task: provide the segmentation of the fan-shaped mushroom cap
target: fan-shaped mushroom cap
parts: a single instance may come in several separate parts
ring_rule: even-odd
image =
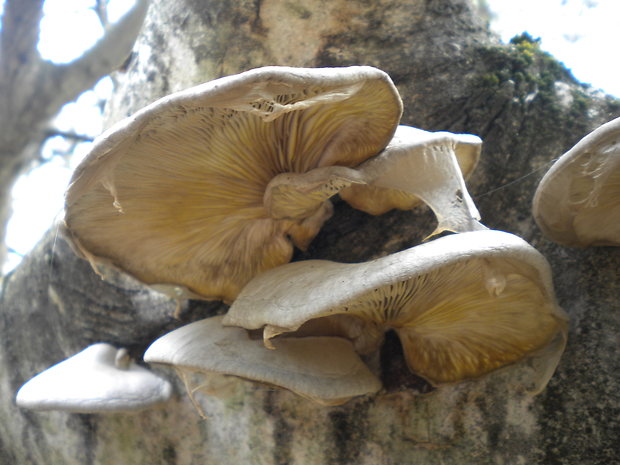
[[[75,246],[93,263],[108,262],[128,272],[145,283],[185,288],[198,297],[232,300],[244,284],[257,273],[289,261],[292,253],[291,240],[300,247],[308,244],[331,213],[331,203],[323,201],[294,218],[271,217],[262,202],[269,182],[280,173],[299,173],[331,165],[354,166],[381,151],[392,137],[402,111],[402,103],[390,78],[382,71],[369,67],[309,69],[278,67],[266,67],[216,80],[163,98],[113,127],[97,139],[90,154],[76,170],[66,197],[66,225]]]
[[[169,399],[172,389],[169,382],[129,360],[125,350],[116,348],[106,343],[97,343],[37,375],[22,386],[16,396],[16,405],[25,408],[39,410],[57,410],[70,412],[89,413],[120,412],[139,410],[161,403]]]
[[[447,132],[429,132],[416,128],[400,125],[391,142],[380,155],[369,160],[357,168],[366,178],[367,184],[354,184],[340,191],[341,197],[354,207],[374,215],[382,214],[394,208],[410,209],[423,202],[430,206],[437,216],[438,224],[435,234],[445,230],[459,232],[484,229],[478,222],[480,216],[466,188],[464,178],[468,177],[475,167],[479,158],[482,142],[479,137],[468,134],[454,134]]]
[[[285,332],[338,334],[352,339],[358,351],[365,352],[377,347],[386,328],[393,328],[399,334],[410,370],[436,384],[453,382],[478,376],[542,350],[554,340],[553,353],[549,354],[547,370],[541,376],[541,386],[545,385],[554,370],[564,346],[567,319],[555,300],[548,263],[535,249],[516,236],[503,232],[486,230],[447,236],[389,256],[358,264],[343,264],[320,260],[290,263],[256,276],[242,291],[223,320],[224,324],[254,329],[264,328],[265,341]]]
[[[557,243],[569,246],[611,245],[620,246],[620,117],[601,126],[578,142],[575,146],[559,158],[542,179],[536,191],[533,202],[533,216],[544,234]]]
[[[380,382],[359,358],[349,341],[341,338],[325,337],[287,338],[277,342],[277,350],[268,350],[261,340],[252,340],[245,329],[221,326],[222,317],[218,316],[195,322],[168,333],[154,342],[143,356],[146,362],[169,364],[182,371],[195,371],[234,376],[284,388],[322,404],[333,405],[343,403],[353,397],[376,392],[381,388]],[[188,386],[190,394],[193,390]]]

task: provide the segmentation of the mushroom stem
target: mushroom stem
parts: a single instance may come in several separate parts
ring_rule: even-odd
[[[269,216],[275,219],[305,219],[315,214],[324,202],[344,188],[354,184],[365,183],[365,177],[354,169],[341,166],[327,166],[313,169],[304,173],[283,173],[276,176],[269,183],[265,191],[263,202]]]
[[[128,351],[124,348],[119,348],[115,356],[114,364],[117,369],[121,370],[128,370],[130,366],[131,360]]]

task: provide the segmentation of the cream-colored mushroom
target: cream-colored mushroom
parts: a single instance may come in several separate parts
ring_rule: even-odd
[[[65,222],[72,242],[97,270],[100,263],[109,263],[128,272],[144,283],[157,286],[161,290],[169,286],[174,296],[180,289],[195,297],[232,300],[247,281],[256,274],[290,260],[294,244],[302,248],[310,242],[332,211],[325,189],[318,189],[320,200],[310,206],[284,205],[285,210],[303,211],[293,218],[270,214],[263,202],[269,182],[279,174],[300,173],[333,165],[343,168],[355,166],[381,151],[391,139],[402,113],[402,102],[390,78],[382,71],[369,67],[309,69],[278,67],[266,67],[216,80],[163,98],[116,125],[96,140],[90,153],[75,172],[67,193]]]
[[[37,410],[54,410],[84,413],[125,412],[139,410],[165,402],[171,396],[172,388],[168,381],[131,361],[124,349],[118,349],[107,343],[97,343],[37,375],[22,386],[16,396],[16,403],[19,407]]]
[[[357,168],[366,175],[368,185],[356,184],[346,188],[340,193],[341,197],[356,208],[375,214],[380,214],[393,208],[410,209],[422,202],[426,203],[434,212],[439,224],[431,235],[439,234],[443,231],[462,232],[487,229],[479,223],[480,215],[466,188],[464,177],[468,177],[475,167],[479,158],[482,142],[479,137],[468,134],[454,134],[446,132],[429,132],[407,126],[399,126],[394,137],[386,149],[380,155],[369,160]]]
[[[544,357],[546,369],[541,373],[536,391],[544,386],[554,370],[564,347],[567,329],[565,313],[557,306],[552,286],[549,265],[542,255],[520,238],[504,232],[485,230],[447,236],[373,261],[356,264],[343,264],[320,260],[290,263],[256,276],[242,291],[223,320],[224,324],[263,330],[267,346],[279,335],[330,334],[350,338],[360,353],[375,350],[381,343],[385,329],[393,328],[400,337],[407,362],[411,370],[434,384],[450,383],[479,376],[528,356]]]
[[[620,117],[601,126],[578,142],[575,146],[559,158],[542,179],[536,191],[533,202],[533,214],[537,223],[545,235],[559,244],[581,247],[601,245],[620,246]]]
[[[380,382],[370,371],[355,352],[351,343],[345,339],[334,337],[319,337],[287,338],[276,342],[277,351],[266,349],[261,339],[251,339],[247,331],[241,328],[223,327],[221,323],[222,316],[208,318],[182,327],[156,340],[148,349],[144,356],[145,362],[168,364],[177,369],[184,380],[190,396],[201,386],[186,385],[191,372],[200,372],[206,376],[215,375],[232,376],[284,388],[325,405],[338,405],[354,397],[373,393],[381,388]]]
[[[400,125],[391,141],[383,152],[353,169],[344,167],[325,167],[305,173],[281,175],[273,179],[266,192],[265,205],[275,216],[292,218],[307,214],[305,209],[295,211],[286,207],[293,205],[299,209],[302,205],[310,211],[326,198],[338,192],[342,198],[355,208],[377,215],[395,208],[410,209],[423,202],[430,206],[437,218],[438,224],[431,236],[445,231],[460,232],[487,229],[479,223],[480,216],[466,188],[463,172],[467,177],[474,168],[479,158],[482,141],[477,136],[466,134],[454,134],[446,132],[429,132],[408,126]]]

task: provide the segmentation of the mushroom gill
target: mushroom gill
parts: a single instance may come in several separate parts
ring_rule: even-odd
[[[551,302],[538,284],[527,277],[532,271],[519,270],[519,264],[508,261],[498,264],[482,259],[473,259],[453,265],[448,271],[441,269],[375,289],[362,296],[346,312],[367,321],[380,322],[385,327],[395,329],[405,350],[405,356],[410,369],[433,384],[440,384],[478,377],[495,369],[521,359],[524,355],[548,344],[557,331],[558,319]],[[332,310],[337,313],[345,310],[341,307]]]
[[[300,173],[330,165],[354,166],[379,152],[390,140],[402,113],[402,103],[389,77],[380,70],[364,67],[314,69],[267,67],[216,80],[163,98],[103,134],[75,173],[66,196],[66,226],[75,245],[95,266],[104,260],[128,272],[146,284],[175,286],[203,298],[233,300],[243,285],[256,274],[290,260],[294,245],[306,247],[332,212],[326,197],[297,218],[273,218],[262,202],[269,182],[280,173]]]
[[[555,300],[549,266],[544,257],[523,240],[513,235],[498,231],[483,230],[446,236],[397,253],[364,263],[344,264],[320,260],[292,263],[261,274],[248,283],[223,320],[224,324],[263,330],[266,346],[271,346],[276,337],[319,335],[341,336],[351,340],[359,353],[369,353],[380,345],[385,330],[393,329],[399,334],[409,369],[434,384],[450,383],[478,377],[498,368],[530,356],[543,358],[543,372],[537,373],[537,391],[544,386],[553,372],[563,350],[566,337],[566,316]]]
[[[533,198],[533,216],[543,233],[552,240],[562,245],[579,247],[596,246],[620,246],[620,118],[616,118],[594,130],[558,159],[541,180]]]

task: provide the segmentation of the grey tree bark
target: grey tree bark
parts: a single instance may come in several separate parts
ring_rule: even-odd
[[[209,418],[200,419],[179,382],[171,403],[136,415],[96,415],[28,412],[14,407],[13,396],[21,384],[38,372],[99,340],[128,347],[138,359],[150,342],[170,329],[226,310],[224,304],[190,301],[184,304],[179,321],[172,318],[175,304],[120,275],[110,282],[102,282],[54,230],[2,285],[0,326],[0,464],[337,464],[546,464],[608,464],[618,462],[620,364],[617,355],[620,320],[619,250],[613,248],[567,249],[542,237],[530,214],[534,188],[550,162],[596,126],[620,115],[620,102],[580,86],[562,66],[525,38],[510,46],[500,45],[468,0],[412,0],[204,1],[168,2],[161,0],[152,3],[132,61],[107,111],[110,124],[162,95],[224,75],[263,65],[322,66],[373,65],[390,73],[405,101],[403,123],[427,129],[474,133],[485,140],[481,162],[468,184],[486,226],[522,235],[551,261],[559,302],[571,318],[568,346],[557,371],[546,390],[534,399],[517,387],[530,368],[524,364],[501,370],[481,380],[434,389],[407,371],[397,339],[390,335],[371,363],[385,386],[376,396],[356,399],[340,407],[319,407],[292,394],[240,381],[227,399],[199,398]],[[305,253],[298,252],[293,259],[322,258],[348,262],[365,260],[416,245],[434,228],[430,211],[394,212],[373,218],[336,201],[334,214]]]

